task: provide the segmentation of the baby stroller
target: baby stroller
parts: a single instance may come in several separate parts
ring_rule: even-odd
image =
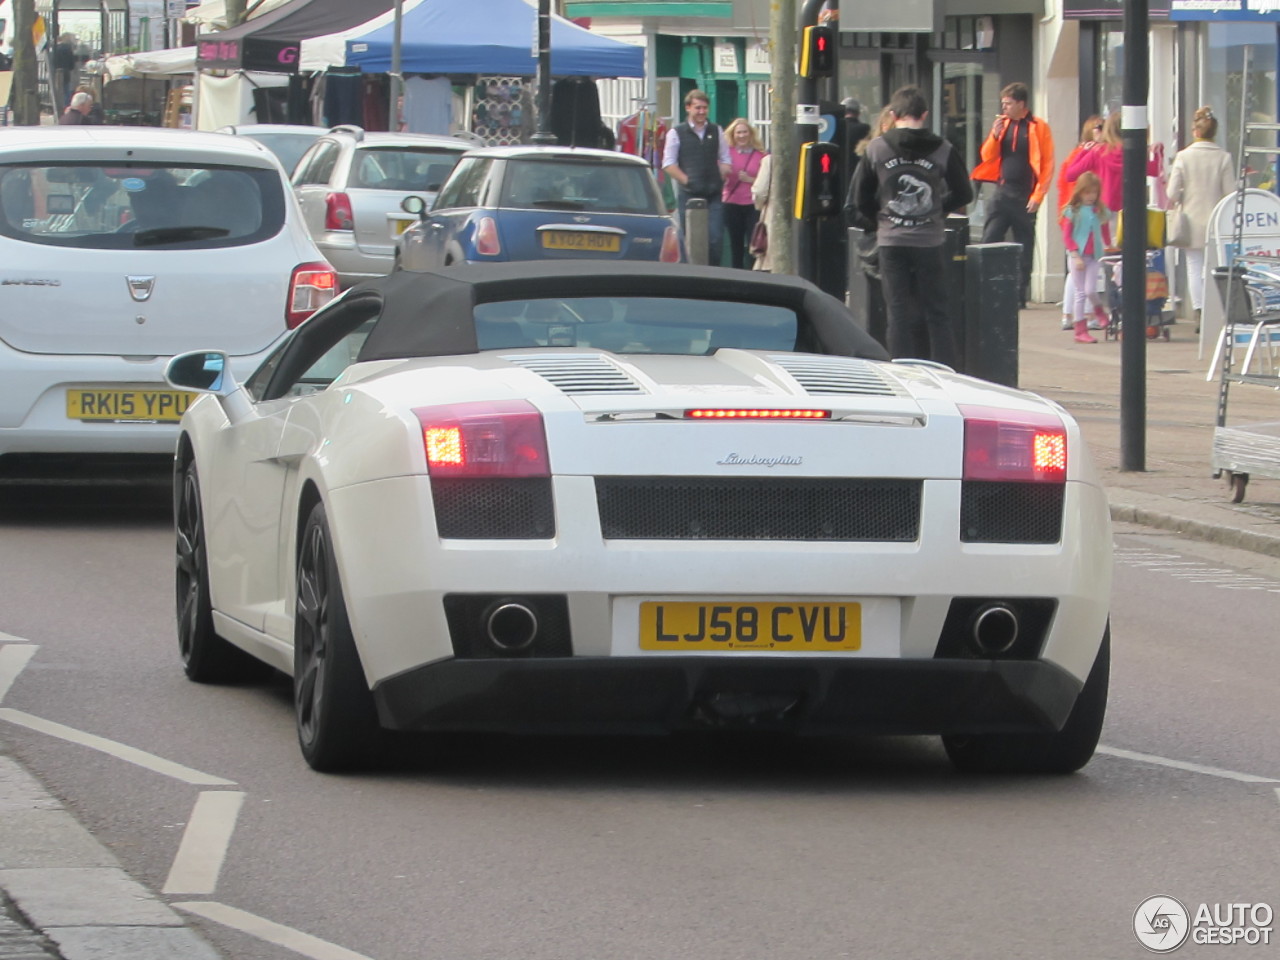
[[[1148,249],[1145,253],[1145,307],[1146,335],[1149,340],[1170,340],[1171,333],[1169,328],[1173,321],[1172,316],[1167,316],[1165,308],[1169,298],[1169,288],[1166,270],[1165,254],[1163,249]],[[1122,299],[1123,283],[1121,254],[1113,254],[1099,258],[1105,283],[1104,303],[1110,317],[1110,322],[1105,331],[1106,339],[1120,339],[1122,328]]]

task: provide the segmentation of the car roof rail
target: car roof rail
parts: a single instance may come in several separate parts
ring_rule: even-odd
[[[365,132],[363,128],[357,125],[351,124],[342,124],[331,127],[329,133],[349,133],[358,141],[363,139]]]

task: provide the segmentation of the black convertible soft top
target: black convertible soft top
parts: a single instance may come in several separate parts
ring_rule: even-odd
[[[799,319],[798,351],[881,360],[891,359],[882,346],[859,326],[845,305],[807,281],[797,277],[706,266],[566,260],[562,261],[531,261],[453,266],[434,273],[399,270],[384,278],[364,282],[351,291],[352,297],[373,293],[383,302],[379,315],[358,356],[359,361],[454,355],[478,352],[473,316],[474,305],[511,300],[568,297],[662,297],[755,303],[791,308]]]

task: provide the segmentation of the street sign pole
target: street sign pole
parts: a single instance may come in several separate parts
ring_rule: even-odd
[[[1125,64],[1122,113],[1123,169],[1122,315],[1120,415],[1122,471],[1145,471],[1146,274],[1147,217],[1146,172],[1148,149],[1148,89],[1149,75],[1148,30],[1148,0],[1126,0],[1124,7]]]

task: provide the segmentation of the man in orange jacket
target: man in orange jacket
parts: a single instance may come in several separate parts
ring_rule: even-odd
[[[1010,83],[1001,92],[1001,111],[981,149],[981,161],[971,174],[974,181],[996,183],[996,193],[988,202],[988,211],[982,238],[983,243],[1002,242],[1010,232],[1014,241],[1022,246],[1020,304],[1025,307],[1028,294],[1035,234],[1036,213],[1052,183],[1054,152],[1051,132],[1047,123],[1031,114],[1028,105],[1028,89],[1024,83]]]

